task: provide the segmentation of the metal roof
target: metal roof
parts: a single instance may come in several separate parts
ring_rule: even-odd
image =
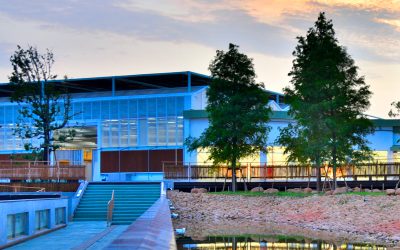
[[[94,92],[115,91],[136,90],[151,89],[170,88],[200,86],[205,86],[209,85],[211,78],[208,76],[188,71],[182,72],[171,72],[165,73],[143,74],[131,75],[98,77],[69,79],[65,80],[55,80],[48,82],[60,87],[60,88],[67,89],[69,93],[83,93]],[[0,84],[0,97],[9,97],[13,91],[9,82],[4,84]]]

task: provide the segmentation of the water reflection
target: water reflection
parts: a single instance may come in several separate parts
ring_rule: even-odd
[[[199,239],[194,239],[187,237],[183,237],[177,238],[177,244],[178,250],[254,250],[264,250],[268,249],[279,250],[288,250],[292,249],[301,250],[313,249],[320,250],[335,250],[339,249],[360,250],[386,250],[385,246],[374,245],[358,243],[334,244],[317,240],[311,240],[299,237],[279,236],[244,235],[240,236],[212,236]]]

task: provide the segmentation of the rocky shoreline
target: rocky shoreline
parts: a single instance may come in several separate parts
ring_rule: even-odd
[[[270,195],[255,197],[236,195],[224,195],[208,193],[188,193],[172,191],[167,194],[173,203],[180,218],[174,220],[175,229],[185,227],[187,236],[200,238],[211,235],[234,234],[261,234],[265,235],[284,234],[303,236],[310,238],[320,239],[334,243],[353,242],[383,244],[390,246],[397,246],[400,242],[400,196],[364,196],[348,194],[323,196],[315,195],[304,197],[281,197]]]

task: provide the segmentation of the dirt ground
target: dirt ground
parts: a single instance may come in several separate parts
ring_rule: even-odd
[[[167,193],[176,209],[174,212],[179,214],[179,218],[174,220],[174,227],[179,228],[186,228],[186,235],[197,238],[215,235],[229,234],[233,235],[244,234],[253,234],[274,235],[283,234],[303,236],[310,238],[320,239],[335,243],[342,243],[347,241],[384,244],[394,246],[400,244],[400,196],[377,196],[341,195],[298,197],[287,197],[267,196],[253,197],[237,195],[223,195],[198,193],[194,194],[174,191]]]

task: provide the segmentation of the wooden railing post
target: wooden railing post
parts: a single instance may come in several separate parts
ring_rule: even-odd
[[[107,226],[111,226],[113,217],[114,201],[114,189],[112,192],[111,198],[108,203],[107,206]]]
[[[29,160],[28,165],[28,180],[31,180],[31,163]]]
[[[60,177],[60,169],[59,162],[56,162],[57,170],[57,180],[59,183]]]

